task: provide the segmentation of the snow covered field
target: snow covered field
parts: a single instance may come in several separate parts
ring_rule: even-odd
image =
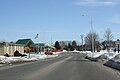
[[[3,64],[8,64],[18,62],[26,62],[29,61],[27,62],[31,61],[35,61],[49,58],[53,58],[59,56],[57,55],[61,53],[59,52],[54,52],[53,55],[46,55],[42,52],[43,53],[35,54],[37,53],[31,54],[25,54],[28,56],[22,57],[10,57],[0,56],[0,63]]]

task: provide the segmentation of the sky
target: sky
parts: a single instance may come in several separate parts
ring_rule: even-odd
[[[107,28],[110,28],[114,37],[113,36],[114,40],[115,40],[120,38],[120,0],[0,0],[0,41],[15,41],[19,39],[31,38],[34,42],[46,42],[66,40],[72,40],[81,41],[80,35],[84,34],[82,35],[86,36],[92,29],[91,28],[91,19],[92,17],[93,25],[93,30],[98,34],[99,34],[100,39],[103,40],[104,38],[104,34]],[[38,38],[34,39],[37,33],[38,34],[39,34]]]

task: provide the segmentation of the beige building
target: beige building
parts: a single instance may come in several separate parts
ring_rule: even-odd
[[[3,55],[7,53],[11,56],[13,56],[15,51],[17,51],[15,50],[19,51],[19,53],[23,54],[24,52],[24,46],[19,44],[12,43],[4,42],[0,42],[0,55]]]

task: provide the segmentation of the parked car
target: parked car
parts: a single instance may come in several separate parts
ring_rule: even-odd
[[[53,55],[53,52],[45,52],[45,55]]]

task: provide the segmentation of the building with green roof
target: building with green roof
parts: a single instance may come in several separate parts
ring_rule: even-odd
[[[16,41],[16,44],[20,44],[25,45],[24,50],[26,52],[33,52],[35,48],[33,45],[34,45],[34,42],[30,39],[18,39],[20,40]]]
[[[21,44],[27,46],[33,45],[35,43],[30,39],[20,39],[15,43],[17,44]]]

